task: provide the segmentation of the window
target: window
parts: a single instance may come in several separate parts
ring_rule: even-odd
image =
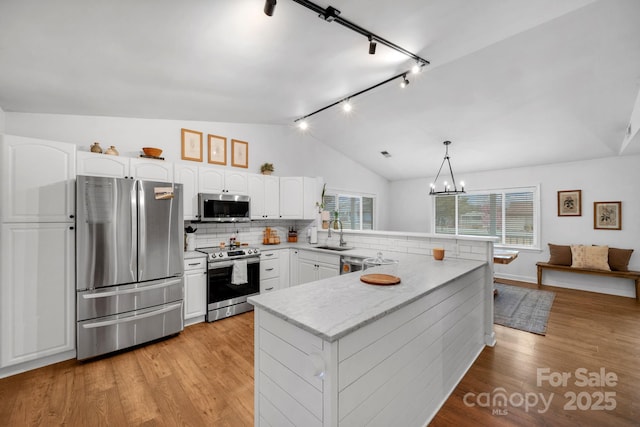
[[[323,201],[325,206],[325,210],[331,212],[331,219],[333,219],[334,212],[338,211],[339,218],[342,223],[344,229],[361,230],[373,230],[374,222],[374,213],[373,209],[374,201],[374,197],[340,194],[325,194]]]
[[[539,239],[538,214],[538,191],[536,187],[518,189],[494,190],[483,192],[476,192],[454,196],[435,196],[435,211],[433,228],[436,234],[444,234],[470,236],[494,236],[500,238],[498,245],[514,247],[537,247]]]

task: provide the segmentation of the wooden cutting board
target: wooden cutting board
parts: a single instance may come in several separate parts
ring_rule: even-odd
[[[360,280],[365,283],[375,285],[395,285],[400,283],[401,281],[399,277],[386,274],[365,274],[360,277]]]

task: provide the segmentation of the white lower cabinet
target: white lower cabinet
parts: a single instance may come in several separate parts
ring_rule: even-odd
[[[188,325],[204,321],[206,311],[207,261],[205,256],[197,258],[189,258],[184,260],[184,274],[185,278],[184,301],[184,314],[185,324]]]
[[[1,232],[2,239],[0,269],[0,368],[75,350],[75,285],[74,281],[75,243],[73,224],[67,223],[49,223],[27,224],[10,223],[2,225]]]
[[[303,250],[298,250],[297,271],[297,284],[301,284],[332,277],[338,276],[340,271],[340,259],[339,255],[335,255]]]
[[[260,273],[260,292],[262,293],[269,292],[289,287],[289,249],[284,249],[282,250],[270,250],[261,252]]]

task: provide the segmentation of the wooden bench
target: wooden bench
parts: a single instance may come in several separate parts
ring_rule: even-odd
[[[536,263],[537,269],[537,283],[538,287],[542,285],[542,270],[552,270],[577,273],[612,277],[616,277],[630,279],[635,281],[636,295],[636,300],[640,302],[640,271],[610,271],[580,268],[576,268],[569,266],[550,264],[543,262]]]

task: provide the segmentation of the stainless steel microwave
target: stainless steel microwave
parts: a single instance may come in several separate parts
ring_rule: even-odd
[[[236,195],[223,193],[221,194],[215,194],[199,193],[198,197],[199,215],[199,220],[203,222],[248,222],[251,220],[250,213],[250,197],[246,195]]]

